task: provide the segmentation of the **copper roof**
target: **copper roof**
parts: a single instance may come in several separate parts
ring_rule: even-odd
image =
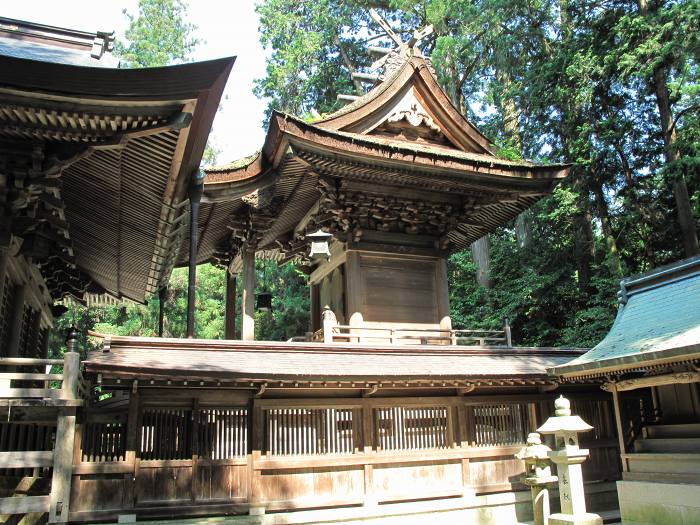
[[[426,345],[418,347],[376,346],[346,344],[333,346],[319,343],[248,342],[238,341],[145,338],[113,336],[105,342],[104,350],[90,353],[85,364],[87,372],[113,377],[143,378],[188,377],[206,377],[234,379],[363,380],[383,379],[389,380],[451,379],[460,380],[471,378],[546,378],[546,368],[563,363],[584,351],[573,349],[498,348],[452,347]]]
[[[590,351],[566,364],[551,369],[552,374],[565,377],[594,376],[629,370],[642,370],[646,367],[671,363],[700,361],[700,257],[694,257],[621,281],[619,294],[620,304],[618,313],[614,323],[606,337]]]

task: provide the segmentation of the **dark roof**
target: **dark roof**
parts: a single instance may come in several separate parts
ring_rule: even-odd
[[[616,371],[641,368],[648,365],[700,359],[700,257],[694,257],[644,274],[628,278],[621,282],[619,295],[620,305],[614,324],[605,338],[590,351],[568,363],[552,369],[551,374],[568,377],[600,375]]]
[[[43,178],[34,173],[24,178],[26,190],[15,183],[15,191],[26,193],[26,201],[41,200],[42,223],[28,224],[26,231],[15,232],[19,237],[57,224],[57,231],[42,233],[60,241],[63,250],[56,249],[44,260],[35,255],[34,260],[40,267],[55,298],[65,293],[105,290],[115,296],[142,301],[148,292],[154,292],[169,275],[181,238],[178,227],[187,211],[187,189],[192,176],[198,168],[216,110],[235,57],[160,68],[132,69],[90,68],[0,56],[0,141],[18,170],[32,166],[32,159],[41,154]],[[97,286],[92,288],[65,282],[74,265]],[[19,218],[24,213],[21,207],[15,213]]]
[[[584,351],[574,349],[494,348],[450,347],[425,345],[418,347],[347,345],[330,345],[319,343],[290,343],[124,337],[112,337],[105,345],[106,351],[91,352],[85,364],[87,372],[113,376],[153,378],[162,377],[213,377],[233,379],[352,380],[393,379],[399,380],[424,379],[457,380],[471,378],[546,378],[546,368],[561,364]]]
[[[114,37],[114,32],[99,32],[93,33],[68,29],[12,19],[0,17],[0,55],[32,60],[70,65],[93,67],[109,67],[114,68],[119,66],[119,60],[112,53]]]

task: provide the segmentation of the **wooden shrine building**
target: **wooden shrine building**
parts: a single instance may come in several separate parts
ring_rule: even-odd
[[[623,523],[658,525],[675,523],[691,525],[700,521],[700,257],[695,257],[622,281],[619,294],[620,307],[614,324],[605,339],[584,355],[551,371],[563,382],[600,378],[604,380],[603,388],[613,395],[623,469],[623,479],[617,483]]]
[[[584,465],[590,508],[614,510],[620,467],[612,398],[599,388],[601,379],[556,383],[546,371],[582,355],[585,350],[513,347],[509,330],[454,329],[450,320],[445,257],[510,221],[567,176],[567,166],[502,160],[491,143],[454,108],[436,81],[430,62],[411,45],[388,51],[377,85],[342,109],[310,123],[275,111],[260,153],[195,177],[204,144],[232,59],[149,70],[90,69],[0,56],[0,85],[4,261],[3,321],[11,318],[0,363],[5,367],[0,430],[0,468],[4,474],[0,515],[48,512],[52,522],[87,522],[229,514],[231,522],[288,523],[351,522],[375,517],[397,522],[424,522],[436,513],[447,522],[506,524],[531,520],[530,494],[519,482],[525,466],[513,456],[552,412],[554,395],[566,391],[575,411],[596,427],[586,438],[593,457]],[[102,336],[102,347],[81,363],[75,352],[66,353],[63,374],[46,374],[38,367],[57,363],[35,348],[36,328],[50,328],[52,302],[66,294],[104,293],[138,300],[163,288],[173,264],[190,264],[189,334],[193,334],[195,264],[211,262],[228,267],[227,339],[211,340]],[[311,308],[309,331],[283,343],[254,340],[255,257],[298,262],[309,269]],[[309,240],[317,230],[332,235],[327,257],[309,258]],[[235,323],[235,291],[242,288],[240,323]],[[23,302],[33,289],[44,302]],[[49,380],[64,382],[61,389],[49,388]]]

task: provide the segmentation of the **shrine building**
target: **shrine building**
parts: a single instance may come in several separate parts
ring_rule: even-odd
[[[518,347],[506,322],[501,330],[453,326],[450,315],[446,257],[503,226],[551,191],[568,173],[568,167],[500,159],[494,145],[457,111],[438,84],[431,63],[411,44],[387,50],[382,71],[369,91],[336,112],[311,121],[273,111],[264,143],[258,153],[223,166],[199,169],[209,130],[234,58],[135,71],[105,66],[112,35],[79,33],[0,18],[0,363],[3,367],[0,403],[0,514],[74,524],[226,515],[230,523],[348,523],[369,519],[421,523],[436,516],[446,522],[501,524],[532,520],[530,491],[519,482],[525,465],[513,455],[551,414],[554,397],[565,392],[574,410],[596,429],[581,438],[592,457],[584,466],[589,509],[617,510],[615,482],[620,478],[620,451],[611,394],[602,390],[603,376],[560,380],[547,372],[583,355],[586,349]],[[101,347],[80,361],[78,335],[72,333],[64,360],[48,359],[47,338],[65,296],[95,303],[125,299],[139,302],[163,290],[175,265],[189,266],[188,339],[99,335]],[[259,341],[255,336],[256,258],[299,264],[309,276],[310,328],[286,341]],[[227,267],[226,339],[193,339],[196,266],[205,262]]]

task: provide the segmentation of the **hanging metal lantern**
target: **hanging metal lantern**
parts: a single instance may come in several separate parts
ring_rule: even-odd
[[[256,310],[261,311],[265,311],[267,312],[272,311],[272,294],[266,291],[262,291],[257,294],[256,301]]]
[[[329,242],[332,237],[332,234],[323,231],[320,229],[315,232],[306,235],[306,238],[311,241],[311,246],[309,256],[312,259],[324,258],[329,259],[331,255],[329,249]]]

